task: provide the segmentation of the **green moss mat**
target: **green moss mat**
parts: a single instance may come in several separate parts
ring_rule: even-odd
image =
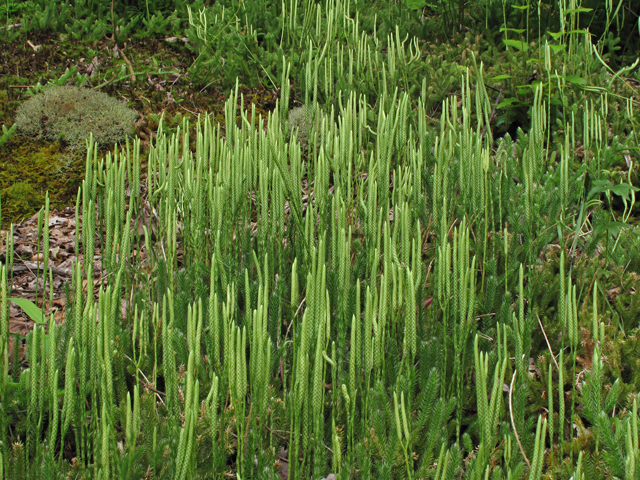
[[[15,137],[0,147],[0,188],[2,203],[2,225],[4,229],[11,223],[17,223],[37,212],[44,202],[46,192],[49,191],[52,208],[61,208],[75,204],[76,195],[85,171],[85,156],[63,151],[59,144],[38,141],[25,143],[23,138]]]

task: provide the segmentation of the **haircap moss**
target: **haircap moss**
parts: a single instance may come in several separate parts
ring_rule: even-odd
[[[314,110],[310,107],[307,112],[307,105],[302,105],[304,106],[297,107],[289,111],[289,138],[296,128],[297,130],[297,138],[303,150],[308,150],[309,144],[310,136],[314,119]],[[315,125],[314,129],[317,141],[320,137],[320,130],[322,125],[322,121],[325,116],[319,108],[315,118]]]
[[[103,147],[108,147],[125,141],[127,135],[131,135],[134,129],[132,123],[138,114],[122,103],[104,93],[89,89],[72,86],[54,86],[26,101],[18,109],[16,119],[17,130],[26,136],[53,141],[59,141],[73,150],[85,148],[85,142],[93,133],[93,140]]]

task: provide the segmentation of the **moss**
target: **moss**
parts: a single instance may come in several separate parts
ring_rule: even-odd
[[[45,193],[49,191],[52,207],[61,208],[74,205],[77,191],[84,175],[85,159],[83,155],[72,155],[62,150],[58,143],[48,144],[44,142],[26,142],[18,137],[14,137],[0,147],[0,194],[2,201],[2,224],[4,229],[10,223],[16,223],[35,214],[44,203]]]
[[[8,102],[8,98],[7,91],[5,90],[0,90],[0,124],[4,124],[8,123],[9,118],[5,118],[7,114],[5,105],[6,106]]]
[[[7,214],[13,217],[28,217],[43,204],[43,198],[29,182],[18,182],[1,191],[3,205],[9,205]]]
[[[79,150],[85,147],[85,142],[92,133],[95,141],[102,147],[110,147],[117,143],[123,143],[128,135],[133,133],[133,122],[137,116],[135,112],[116,100],[101,92],[72,86],[60,86],[50,88],[26,101],[17,109],[16,122],[21,133],[32,138],[58,141],[74,150]]]

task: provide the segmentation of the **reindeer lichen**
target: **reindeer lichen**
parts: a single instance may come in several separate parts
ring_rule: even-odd
[[[289,133],[290,137],[295,131],[297,140],[300,142],[302,149],[306,151],[308,149],[314,117],[314,112],[312,108],[307,109],[306,105],[297,107],[289,111]],[[313,129],[318,140],[320,137],[320,130],[322,125],[322,121],[325,116],[319,109],[315,117],[315,125]]]
[[[57,86],[50,88],[26,101],[18,108],[16,119],[18,131],[29,137],[51,141],[57,141],[73,150],[79,150],[85,147],[85,142],[92,132],[94,140],[102,147],[109,147],[124,142],[127,136],[133,133],[133,122],[138,115],[122,103],[104,93],[89,89],[72,86]]]

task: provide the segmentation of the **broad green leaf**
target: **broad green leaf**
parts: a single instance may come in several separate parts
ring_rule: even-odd
[[[632,200],[630,195],[631,191],[636,191],[640,190],[639,188],[626,183],[621,183],[613,186],[610,190],[615,194],[627,200]]]
[[[493,79],[491,80],[500,80],[507,79],[511,78],[511,75],[501,74],[503,75],[499,75],[491,78]]]
[[[557,40],[561,38],[563,34],[562,32],[556,32],[546,31],[556,40]]]
[[[516,97],[511,97],[506,99],[497,105],[496,108],[503,108],[519,101],[518,100]]]
[[[41,309],[32,302],[26,299],[22,298],[11,298],[10,300],[17,305],[35,322],[41,325],[45,323],[44,318],[44,314]]]
[[[528,46],[525,42],[516,40],[507,39],[503,39],[504,44],[508,46],[510,46],[517,49],[517,50],[527,52],[528,50]]]
[[[583,78],[578,76],[572,75],[568,75],[564,78],[570,83],[578,85],[584,85],[588,82]]]
[[[566,46],[564,45],[549,45],[550,50],[555,54],[565,50]]]
[[[630,227],[630,225],[626,223],[613,221],[614,222],[603,221],[605,222],[598,222],[594,227],[593,232],[595,236],[596,236],[603,231],[605,231],[614,236],[617,236],[620,228]]]
[[[605,192],[612,192],[617,195],[626,199],[629,199],[628,195],[629,195],[631,191],[638,191],[638,188],[625,183],[613,185],[610,180],[593,180],[593,186],[589,192],[588,197],[589,199],[593,197],[598,194]]]
[[[590,190],[589,195],[590,197],[592,193],[597,192],[601,192],[610,189],[612,185],[610,181],[608,180],[594,180],[593,183],[594,187]]]

